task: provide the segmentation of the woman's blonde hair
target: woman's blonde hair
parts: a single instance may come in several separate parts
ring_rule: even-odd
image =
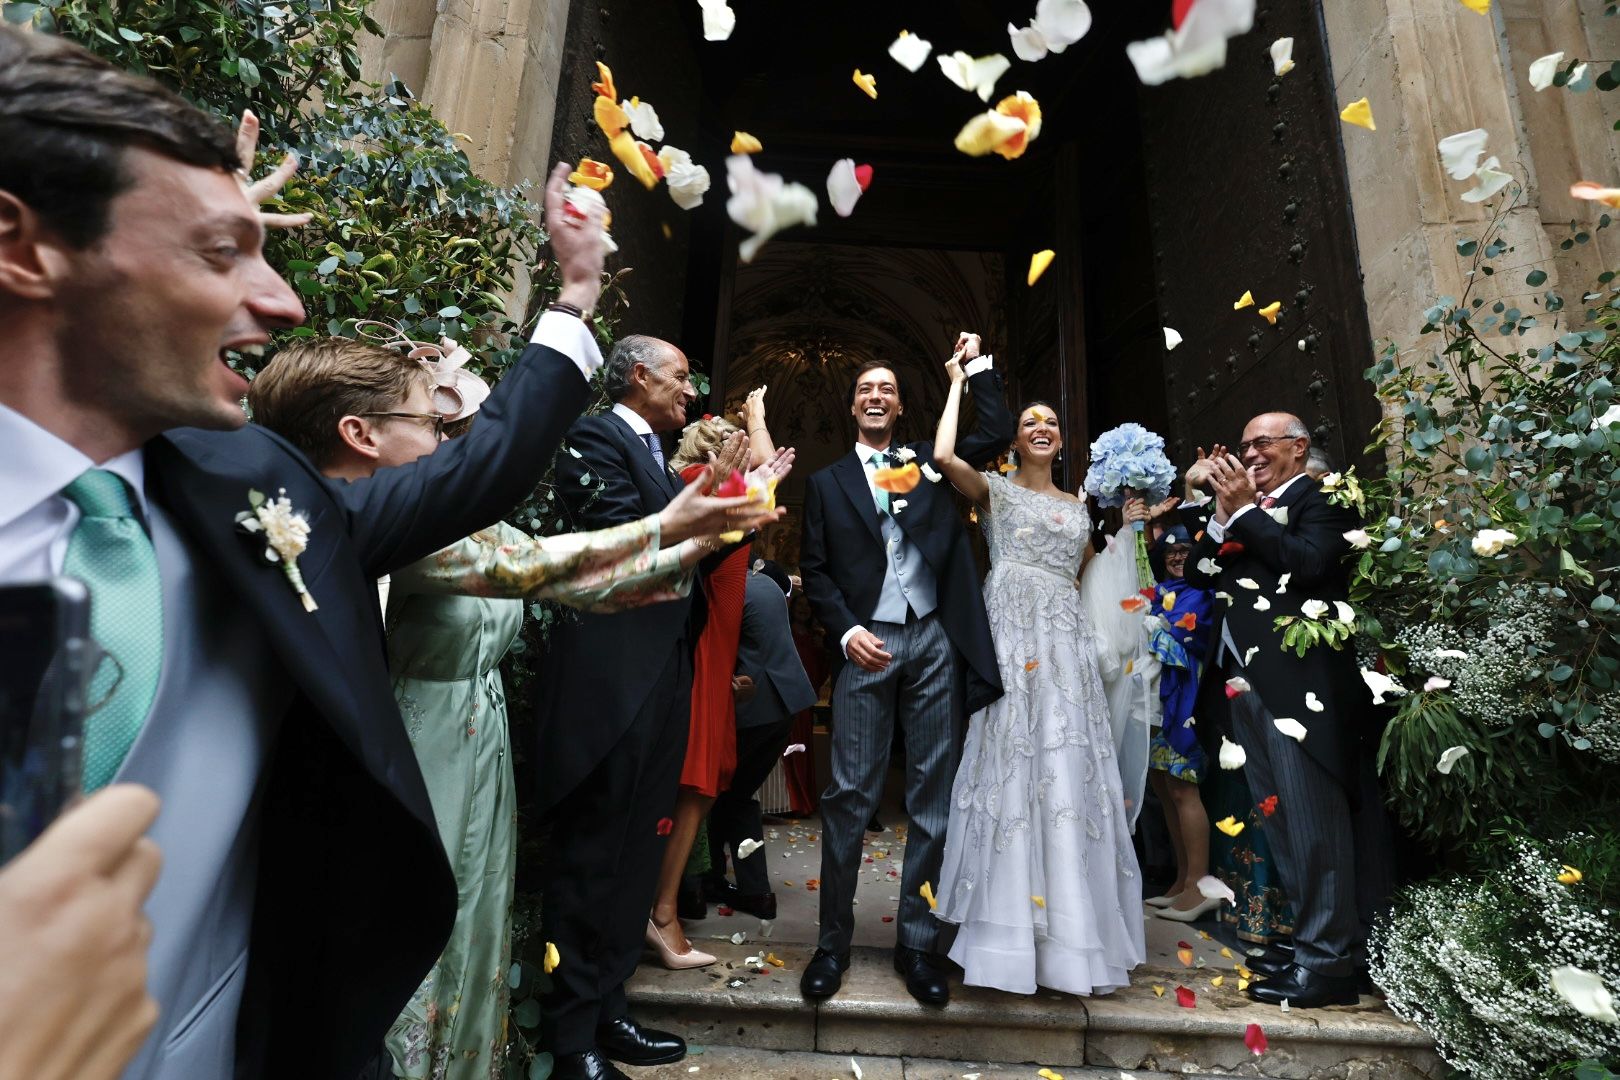
[[[707,463],[711,452],[717,453],[728,435],[741,429],[734,423],[721,416],[714,416],[695,421],[684,429],[678,446],[670,463],[677,473],[694,463]]]

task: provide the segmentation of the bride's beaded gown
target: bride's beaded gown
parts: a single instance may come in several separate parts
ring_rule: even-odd
[[[1084,503],[1030,491],[997,474],[989,474],[989,513],[981,515],[992,563],[983,592],[1006,695],[971,717],[962,763],[955,779],[936,915],[960,927],[948,956],[965,970],[965,983],[1027,994],[1041,987],[1079,994],[1103,993],[1128,984],[1128,972],[1145,959],[1141,881],[1123,805],[1122,786],[1090,623],[1084,614],[1076,581],[1091,525]]]

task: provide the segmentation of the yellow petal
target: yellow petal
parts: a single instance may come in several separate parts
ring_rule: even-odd
[[[1044,1080],[1064,1080],[1063,1075],[1049,1068],[1042,1067],[1036,1075]]]
[[[1212,936],[1208,932],[1200,930],[1197,933],[1200,939],[1207,941],[1213,940]]]
[[[1489,14],[1490,0],[1461,0],[1464,6],[1479,14],[1484,15]]]
[[[1216,822],[1216,827],[1224,834],[1230,837],[1236,837],[1245,829],[1245,823],[1236,821],[1232,815]]]
[[[1239,976],[1245,980],[1252,979],[1253,973],[1245,966],[1240,963],[1234,967]]]
[[[1564,864],[1561,873],[1557,875],[1557,880],[1561,883],[1568,885],[1576,884],[1583,880],[1583,875],[1581,871],[1574,867]]]
[[[1234,311],[1249,307],[1255,304],[1251,291],[1246,290],[1240,299],[1234,303],[1233,308]]]
[[[552,974],[560,964],[560,955],[555,944],[548,941],[545,947],[543,966],[545,973]]]
[[[1241,992],[1246,990],[1250,984],[1250,980],[1246,978],[1240,978],[1237,985],[1238,990]]]
[[[1044,909],[1046,906],[1046,902],[1043,896],[1035,896],[1031,895],[1031,901],[1038,907]]]
[[[1128,660],[1124,669],[1125,674],[1129,675],[1133,673],[1134,667],[1134,657],[1132,660]]]
[[[869,98],[877,99],[877,93],[875,75],[863,74],[857,67],[853,73],[853,81]]]
[[[1620,208],[1620,188],[1605,188],[1595,183],[1588,181],[1581,181],[1570,185],[1570,195],[1574,198],[1597,201],[1614,208]]]
[[[1179,948],[1176,954],[1183,966],[1192,967],[1194,963],[1194,955],[1192,950],[1188,948]]]
[[[1342,121],[1372,130],[1376,129],[1369,101],[1366,97],[1347,105],[1341,112],[1340,117]],[[1464,0],[1465,4],[1470,0]]]
[[[571,183],[600,192],[612,184],[614,174],[610,167],[604,163],[588,158],[583,158],[568,179]]]
[[[1022,90],[1001,100],[997,105],[995,110],[998,114],[1023,121],[1026,129],[1025,136],[1026,141],[1035,139],[1039,135],[1042,124],[1042,112],[1038,101],[1031,95]]]
[[[768,953],[765,958],[766,962],[778,968],[785,967],[785,961],[779,958],[773,953]]]
[[[592,84],[592,88],[599,96],[603,96],[617,102],[618,96],[614,83],[613,75],[607,64],[597,60],[596,64],[600,81]]]
[[[757,138],[745,131],[735,131],[730,146],[730,152],[734,154],[752,154],[762,151],[762,144]]]
[[[1165,988],[1163,985],[1153,984],[1152,988],[1156,996],[1162,998],[1165,992]]]
[[[1230,958],[1234,957],[1229,948],[1223,946],[1218,954],[1224,958]]]
[[[599,96],[594,101],[594,117],[602,131],[611,139],[623,132],[629,123],[629,116],[619,104],[610,98]]]
[[[1270,304],[1258,310],[1257,314],[1266,319],[1269,324],[1275,326],[1282,306],[1280,301],[1275,301]]]
[[[983,156],[993,152],[1013,157],[1019,154],[1003,154],[1003,148],[1027,143],[1026,135],[1027,129],[1022,120],[993,111],[989,111],[975,116],[966,123],[955,138],[954,145],[960,152],[973,156]]]
[[[629,132],[622,130],[610,138],[609,143],[614,155],[646,188],[651,189],[656,186],[658,178],[649,165],[639,145]]]
[[[1027,284],[1033,286],[1055,259],[1055,253],[1051,248],[1032,254],[1027,275]]]
[[[937,909],[937,902],[930,882],[925,881],[919,889],[919,894],[928,902],[931,911]]]
[[[1211,985],[1214,987],[1221,987],[1224,983],[1224,975],[1214,977],[1211,981]]]

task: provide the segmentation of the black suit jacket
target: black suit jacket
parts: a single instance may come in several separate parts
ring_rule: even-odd
[[[689,597],[615,613],[567,616],[552,627],[541,664],[537,704],[537,739],[538,805],[543,812],[568,794],[611,751],[643,704],[674,648],[692,648],[701,618],[700,590],[695,584]],[[680,490],[681,480],[655,463],[648,448],[623,419],[611,412],[580,418],[567,432],[567,450],[557,456],[556,491],[569,507],[575,529],[593,530],[630,522],[661,511]]]
[[[834,676],[846,659],[838,642],[852,626],[868,624],[879,599],[887,566],[879,518],[865,469],[855,450],[809,478],[806,489],[800,566],[806,592],[834,659]],[[966,709],[970,714],[1000,697],[1003,689],[983,603],[978,570],[947,481],[931,482],[925,477],[911,493],[890,497],[907,503],[894,519],[926,560],[937,582],[938,613],[946,633],[966,662]],[[1000,375],[989,369],[969,378],[977,409],[979,430],[959,438],[957,456],[978,469],[1003,452],[1013,440],[1015,423],[1005,402]],[[931,442],[908,443],[918,467],[933,466]]]
[[[1301,607],[1307,600],[1347,601],[1350,568],[1345,559],[1351,548],[1343,534],[1361,524],[1354,510],[1331,503],[1316,481],[1304,476],[1287,489],[1272,512],[1258,509],[1245,512],[1226,530],[1226,543],[1242,545],[1224,555],[1207,530],[1188,556],[1186,579],[1196,587],[1216,589],[1228,595],[1224,618],[1240,652],[1253,655],[1244,665],[1249,682],[1273,717],[1296,718],[1308,731],[1301,747],[1347,789],[1354,801],[1364,742],[1377,734],[1376,714],[1352,650],[1315,645],[1301,657],[1282,646],[1282,634],[1274,625],[1278,616],[1302,616]],[[1314,693],[1324,710],[1316,713],[1306,703],[1306,693]],[[1260,597],[1270,604],[1264,611],[1254,607]],[[1259,587],[1250,589],[1239,583],[1247,578]],[[1210,575],[1205,560],[1213,562],[1218,572]],[[1332,609],[1324,618],[1337,617]]]
[[[765,575],[750,572],[747,579],[736,669],[736,674],[751,677],[757,690],[751,700],[736,705],[736,727],[741,728],[763,726],[788,719],[794,714],[815,704],[818,696],[805,671],[793,641],[787,600],[778,584]]]
[[[498,520],[527,495],[587,396],[588,385],[569,357],[532,345],[491,395],[471,433],[416,463],[349,484],[327,480],[291,443],[256,425],[235,432],[172,431],[146,445],[147,489],[235,591],[243,617],[261,622],[277,664],[296,688],[264,781],[257,891],[248,972],[238,1023],[238,1080],[283,1076],[350,1080],[378,1049],[387,1030],[437,958],[453,926],[458,895],[421,776],[396,705],[387,668],[375,580]],[[242,534],[233,519],[248,506],[250,488],[274,497],[280,489],[310,522],[308,547],[297,563],[319,610],[307,613],[278,565],[264,559],[264,540]]]

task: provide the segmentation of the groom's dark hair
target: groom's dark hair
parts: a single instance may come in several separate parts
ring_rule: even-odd
[[[857,368],[849,383],[848,394],[848,403],[853,407],[859,384],[863,376],[873,370],[882,369],[890,372],[894,377],[894,382],[898,399],[903,405],[905,397],[903,386],[898,370],[888,361],[873,359],[864,362]]]
[[[149,78],[123,72],[74,43],[41,32],[31,33],[0,25],[0,147],[0,188],[28,205],[50,229],[75,248],[87,248],[106,233],[109,203],[134,182],[124,163],[125,150],[136,145],[190,165],[233,171],[241,167],[232,130]]]

